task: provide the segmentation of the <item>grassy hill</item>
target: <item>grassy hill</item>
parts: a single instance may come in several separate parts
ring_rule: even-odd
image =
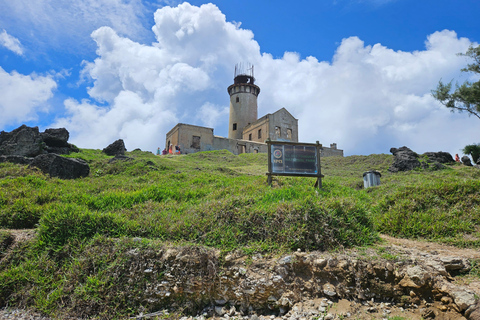
[[[233,250],[240,250],[247,254],[258,252],[273,254],[294,250],[326,250],[371,245],[379,240],[378,233],[407,238],[422,238],[464,247],[480,248],[480,169],[454,164],[441,171],[420,170],[392,174],[387,171],[394,158],[390,155],[380,155],[322,158],[323,190],[313,188],[315,178],[276,177],[271,188],[266,184],[267,159],[265,154],[245,154],[235,156],[225,150],[177,156],[156,156],[148,152],[134,151],[126,154],[134,160],[110,162],[111,158],[96,150],[84,150],[70,156],[84,159],[91,165],[90,177],[76,180],[62,180],[46,176],[36,169],[8,163],[0,164],[0,256],[0,307],[9,304],[34,307],[46,313],[53,313],[64,304],[64,299],[103,299],[101,279],[80,276],[92,268],[98,273],[106,270],[114,253],[104,253],[100,247],[116,238],[137,247],[152,243],[213,247],[225,254]],[[35,229],[36,236],[6,253],[12,241],[14,229]],[[381,186],[363,189],[362,173],[369,170],[382,171]],[[72,283],[84,283],[82,292],[72,291]],[[127,303],[120,312],[132,311]]]

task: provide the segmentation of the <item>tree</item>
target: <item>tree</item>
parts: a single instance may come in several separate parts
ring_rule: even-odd
[[[432,96],[439,101],[453,112],[455,111],[462,112],[468,112],[469,116],[473,115],[480,119],[480,80],[476,82],[472,83],[468,81],[465,82],[461,85],[456,84],[456,89],[451,94],[452,82],[445,84],[440,80],[436,90],[432,90]],[[472,64],[468,64],[466,68],[461,69],[462,72],[471,72],[480,75],[480,45],[476,47],[470,46],[466,53],[460,53],[459,55],[468,57],[474,60]]]
[[[474,164],[476,164],[480,156],[480,144],[471,144],[473,145],[468,145],[463,148],[462,151],[463,153],[467,155],[471,155],[473,160]]]

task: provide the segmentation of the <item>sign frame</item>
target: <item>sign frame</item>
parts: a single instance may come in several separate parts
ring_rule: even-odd
[[[272,176],[290,176],[313,177],[317,178],[315,185],[315,187],[322,188],[322,183],[321,178],[325,176],[321,172],[321,167],[320,154],[323,146],[317,141],[315,143],[306,143],[282,141],[273,141],[269,139],[266,141],[268,152],[268,162],[267,183],[272,187]],[[297,155],[295,149],[303,149],[303,151],[298,150],[298,156],[300,156],[300,160],[296,161],[298,157],[290,155],[293,149],[293,155]],[[273,154],[272,152],[272,148],[277,148]],[[313,157],[315,163],[312,168]],[[277,170],[279,166],[282,170]],[[288,161],[284,161],[286,157]]]

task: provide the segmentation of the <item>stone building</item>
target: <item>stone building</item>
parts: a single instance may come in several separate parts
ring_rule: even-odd
[[[261,90],[255,83],[255,79],[253,75],[253,65],[245,72],[237,65],[235,69],[234,84],[230,85],[227,90],[230,96],[229,133],[227,138],[214,135],[213,128],[204,127],[180,123],[171,129],[166,136],[166,146],[179,146],[182,153],[192,153],[202,151],[220,150],[225,149],[237,155],[243,153],[264,153],[268,151],[265,141],[268,139],[272,140],[298,142],[298,119],[294,118],[284,107],[273,113],[258,118],[257,98]],[[329,148],[323,147],[322,156],[343,156],[343,150],[337,149],[336,144],[331,144]]]

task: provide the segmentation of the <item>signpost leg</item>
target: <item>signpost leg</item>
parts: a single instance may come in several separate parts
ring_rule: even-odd
[[[318,186],[319,189],[322,189],[322,184],[321,177],[322,179],[321,166],[321,150],[323,146],[318,142],[320,141],[316,141],[317,156],[318,162],[317,161],[318,167],[318,177],[315,186],[316,187]]]

